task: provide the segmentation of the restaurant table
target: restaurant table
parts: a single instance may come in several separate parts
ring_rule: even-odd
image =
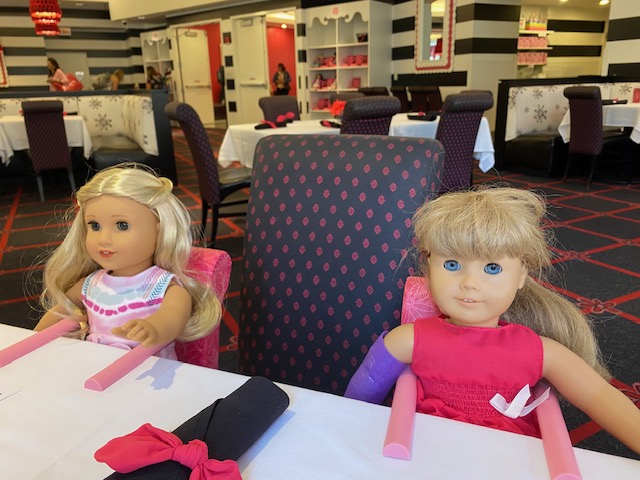
[[[0,117],[0,159],[5,165],[8,164],[15,151],[23,150],[27,150],[29,146],[24,117],[20,115],[13,115]],[[83,147],[83,153],[85,158],[91,157],[92,145],[91,138],[83,117],[76,115],[68,115],[64,117],[67,139],[69,147]]]
[[[625,104],[603,105],[603,126],[618,127],[632,127],[632,132],[629,138],[636,143],[640,143],[640,103],[629,103]],[[568,108],[558,128],[559,133],[565,143],[570,142],[570,111]]]
[[[108,466],[95,460],[92,454],[110,439],[133,431],[145,423],[171,431],[219,398],[226,396],[248,380],[244,376],[152,357],[102,392],[84,389],[84,381],[127,352],[114,347],[66,338],[58,339],[0,368],[0,478],[26,480],[84,480],[101,479],[113,472]],[[422,414],[416,414],[413,455],[410,461],[385,457],[381,454],[390,408],[285,385],[280,385],[290,397],[289,408],[238,461],[243,480],[330,479],[366,480],[398,478],[424,479],[521,480],[547,479],[548,475],[541,440]],[[640,462],[574,448],[584,480],[604,479],[637,480],[640,476]],[[0,349],[33,334],[29,330],[0,324]]]
[[[331,128],[322,126],[319,120],[301,120],[292,122],[285,127],[274,129],[255,129],[255,124],[242,124],[229,126],[226,131],[218,154],[218,162],[223,168],[229,165],[234,161],[239,161],[242,165],[251,168],[253,163],[253,157],[257,144],[260,139],[273,134],[339,134],[339,128]],[[398,136],[428,138],[435,138],[439,117],[434,121],[423,121],[409,120],[407,114],[396,114],[392,119],[389,132],[390,136]],[[492,168],[495,162],[494,151],[490,128],[487,119],[483,118],[480,125],[474,149],[474,157],[478,159],[481,170],[485,172]]]
[[[223,167],[230,165],[234,161],[238,161],[246,167],[251,168],[253,164],[253,158],[256,146],[260,139],[270,135],[279,134],[293,135],[306,134],[338,134],[341,129],[326,127],[320,124],[320,120],[296,120],[284,127],[279,128],[255,129],[255,124],[246,124],[230,125],[227,129],[218,153],[218,164]]]
[[[408,118],[408,114],[395,114],[392,119],[389,132],[390,136],[399,136],[429,138],[435,138],[440,117],[438,116],[435,121],[412,120]],[[478,160],[480,169],[484,172],[489,171],[495,165],[495,153],[489,125],[487,118],[483,117],[478,130],[473,156]]]

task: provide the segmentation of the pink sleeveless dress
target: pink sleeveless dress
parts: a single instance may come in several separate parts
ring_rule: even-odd
[[[159,309],[167,289],[175,275],[155,265],[135,276],[127,277],[109,275],[105,269],[98,270],[87,276],[82,287],[82,301],[87,311],[89,327],[89,333],[86,340],[109,345],[128,350],[136,347],[139,343],[115,335],[110,332],[112,328],[121,326],[129,320],[145,318]],[[177,359],[173,342],[155,355],[164,358]]]
[[[527,383],[532,388],[542,378],[543,350],[540,336],[525,326],[499,321],[500,328],[463,327],[451,324],[441,316],[416,320],[414,328],[414,348],[411,369],[418,378],[417,411],[442,417],[531,436],[540,436],[535,411],[525,416],[512,419],[497,411],[489,402],[496,393],[501,394],[509,403]]]

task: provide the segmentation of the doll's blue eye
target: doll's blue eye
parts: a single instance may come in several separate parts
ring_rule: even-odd
[[[91,230],[94,231],[99,231],[100,229],[100,225],[99,223],[94,221],[89,221],[88,224]]]
[[[122,221],[118,222],[117,221],[117,226],[118,230],[123,231],[125,231],[129,229],[129,226],[128,222]]]
[[[495,263],[489,263],[491,264],[487,264],[484,268],[485,273],[492,275],[498,274],[502,272],[502,267],[499,265]]]
[[[460,269],[461,268],[460,263],[454,260],[448,260],[444,262],[444,268],[449,271],[456,271]]]

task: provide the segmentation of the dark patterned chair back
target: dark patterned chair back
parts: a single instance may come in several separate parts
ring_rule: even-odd
[[[36,100],[21,102],[34,171],[38,174],[44,170],[65,168],[68,172],[72,172],[72,162],[65,129],[63,113],[63,103],[58,100]]]
[[[484,112],[493,106],[493,97],[491,91],[479,91],[472,93],[459,94],[446,96],[435,137],[441,142],[445,150],[445,162],[442,182],[444,191],[467,188],[471,185],[473,168],[473,153],[478,131]]]
[[[340,133],[346,134],[388,135],[392,117],[400,111],[400,102],[396,97],[390,96],[371,96],[349,100],[346,104],[343,112]]]
[[[284,95],[275,95],[277,96],[263,97],[259,99],[259,105],[263,112],[264,118],[267,121],[276,122],[279,115],[285,115],[291,111],[294,115],[293,120],[300,120],[300,116],[298,104],[296,97]]]
[[[382,96],[389,95],[389,93],[388,89],[384,86],[375,86],[373,87],[362,87],[358,88],[358,92],[362,93],[366,96]]]
[[[330,104],[332,104],[337,100],[344,101],[348,101],[352,99],[365,97],[364,93],[358,92],[348,92],[344,93],[338,93],[330,95]]]
[[[423,86],[423,92],[427,102],[428,111],[437,111],[441,110],[443,106],[443,102],[440,90],[438,86]]]
[[[410,111],[410,107],[407,90],[405,86],[391,86],[391,94],[400,100],[400,112],[405,113]]]
[[[412,268],[411,256],[403,258],[413,241],[411,217],[418,208],[438,191],[442,157],[442,147],[435,139],[350,135],[273,135],[260,140],[256,150],[242,257],[239,326],[239,350],[240,372],[247,375],[261,375],[274,380],[341,395],[369,347],[380,333],[399,324],[404,283]]]
[[[564,96],[569,100],[570,120],[570,133],[569,152],[573,153],[589,155],[598,155],[601,153],[603,144],[602,109],[602,101],[600,88],[596,86],[577,86],[564,88]]]
[[[214,205],[220,203],[220,189],[218,165],[215,157],[206,131],[196,111],[189,104],[178,102],[170,102],[164,109],[170,119],[178,122],[184,134],[195,165],[201,198],[209,204]]]
[[[408,89],[411,99],[411,111],[416,112],[428,112],[429,108],[426,96],[423,89],[423,86],[409,86]]]

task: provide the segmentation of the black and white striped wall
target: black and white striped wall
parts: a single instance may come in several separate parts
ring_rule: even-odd
[[[640,2],[636,0],[616,0],[611,3],[609,18],[609,26],[605,51],[603,58],[603,75],[616,75],[621,76],[640,75]]]
[[[43,37],[35,34],[33,23],[30,18],[28,7],[0,7],[0,44],[3,48],[10,88],[38,88],[48,89],[46,61],[47,57],[74,53],[86,54],[87,73],[91,77],[104,72],[112,72],[116,69],[122,69],[125,73],[124,83],[143,83],[146,77],[144,72],[140,40],[140,29],[127,28],[120,22],[111,21],[107,10],[82,10],[64,9],[60,26],[70,28],[71,36]],[[91,88],[91,78],[82,80],[86,88]]]

